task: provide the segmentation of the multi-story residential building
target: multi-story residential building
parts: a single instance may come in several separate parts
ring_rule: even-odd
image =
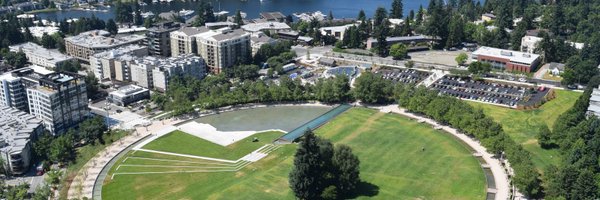
[[[495,48],[489,47],[481,47],[472,53],[472,58],[477,61],[490,63],[494,68],[503,69],[509,71],[530,72],[534,71],[540,62],[540,56],[537,54],[532,54],[525,52],[514,51]]]
[[[171,33],[171,44],[172,56],[174,57],[185,54],[196,54],[203,58],[212,73],[220,73],[225,68],[231,67],[237,63],[243,62],[250,58],[251,54],[250,34],[245,32],[241,29],[232,30],[229,28],[224,28],[216,30],[211,30],[204,27],[185,27]]]
[[[223,28],[225,29],[213,30],[197,35],[198,53],[205,61],[211,72],[219,74],[225,69],[233,66],[238,63],[242,63],[250,59],[251,55],[250,34],[240,29],[232,30],[228,28]]]
[[[107,79],[121,81],[129,81],[127,79],[129,71],[125,65],[124,67],[124,59],[119,59],[124,55],[128,55],[138,57],[144,56],[148,55],[149,51],[147,47],[138,45],[128,45],[115,49],[98,53],[90,57],[90,63],[91,67],[94,71],[95,76],[100,80]]]
[[[285,22],[287,17],[280,12],[263,12],[261,13],[260,14],[260,19],[261,19],[272,22]]]
[[[145,57],[143,58],[138,58],[134,60],[130,63],[131,76],[130,77],[131,81],[137,85],[147,88],[154,88],[154,84],[152,71],[159,63],[157,58],[153,57]]]
[[[247,32],[254,33],[259,32],[268,31],[272,34],[274,34],[283,31],[290,31],[291,27],[285,23],[277,22],[259,22],[257,23],[251,23],[241,26],[242,29]]]
[[[27,97],[29,104],[29,109],[30,113],[43,121],[45,128],[55,135],[64,133],[70,128],[75,126],[89,116],[89,110],[87,105],[88,101],[86,91],[86,85],[83,76],[74,73],[64,72],[59,73],[52,73],[44,75],[38,74],[30,74],[38,79],[38,84],[27,88]]]
[[[169,83],[170,77],[175,76],[187,76],[195,78],[200,79],[204,78],[206,74],[206,65],[203,59],[197,56],[191,55],[182,55],[177,57],[173,57],[166,59],[159,60],[156,66],[152,71],[153,83],[154,88],[161,91],[166,91],[168,87]]]
[[[42,75],[52,73],[51,71],[39,66],[30,66],[28,67],[14,70],[0,75],[0,105],[16,108],[22,111],[29,112],[28,100],[27,99],[26,88],[38,84],[37,75],[40,74]]]
[[[0,156],[4,160],[3,164],[5,169],[10,173],[14,175],[19,175],[27,172],[31,163],[32,158],[31,149],[32,144],[44,130],[41,120],[36,118],[32,115],[20,110],[6,106],[0,106]]]
[[[90,60],[90,56],[100,52],[118,48],[122,46],[133,44],[138,44],[143,45],[145,36],[139,35],[134,34],[115,38],[109,37],[109,33],[107,31],[99,30],[95,30],[82,33],[76,36],[69,37],[65,38],[65,45],[67,54],[76,58],[88,64]]]
[[[10,51],[15,52],[24,52],[29,62],[35,65],[38,65],[46,68],[53,69],[66,62],[74,60],[74,58],[70,56],[65,55],[55,50],[50,50],[31,42],[14,45],[9,47]]]
[[[263,33],[261,32],[257,32],[259,33],[253,33],[251,36],[251,42],[252,56],[254,56],[258,51],[262,45],[269,44],[273,45],[273,44],[277,43],[277,40],[267,36]]]
[[[145,35],[147,37],[145,42],[148,47],[149,53],[150,55],[157,56],[170,57],[171,55],[170,33],[179,29],[180,24],[172,22],[164,22],[156,25],[148,29]]]
[[[176,31],[170,32],[170,36],[171,56],[177,56],[187,54],[198,54],[196,40],[197,35],[210,31],[207,27],[183,27]]]

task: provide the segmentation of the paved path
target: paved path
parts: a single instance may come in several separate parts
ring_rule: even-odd
[[[431,125],[437,128],[441,128],[441,129],[450,133],[468,145],[478,153],[487,163],[494,177],[496,188],[496,193],[495,200],[507,200],[510,196],[510,187],[508,177],[505,169],[502,165],[500,160],[496,159],[492,154],[488,153],[484,147],[480,143],[465,135],[460,133],[455,129],[451,127],[438,124],[437,122],[431,119],[419,116],[409,113],[404,109],[399,108],[397,104],[393,105],[378,107],[372,107],[378,109],[382,112],[391,112],[399,114],[422,121]]]
[[[92,199],[93,188],[96,180],[105,165],[120,152],[141,139],[155,131],[159,130],[176,123],[180,122],[180,120],[166,120],[162,121],[155,121],[147,127],[137,127],[134,133],[124,137],[119,140],[114,142],[87,162],[78,173],[71,184],[68,191],[68,199],[81,199],[85,197]]]

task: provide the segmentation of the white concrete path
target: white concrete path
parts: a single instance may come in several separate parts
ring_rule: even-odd
[[[395,105],[391,105],[380,107],[372,107],[378,109],[382,112],[391,113],[389,112],[400,114],[404,116],[419,120],[420,122],[424,122],[430,124],[435,127],[440,128],[445,131],[451,134],[457,138],[461,140],[468,145],[478,153],[487,163],[494,177],[496,187],[495,191],[496,193],[495,200],[507,200],[510,196],[510,188],[508,176],[504,167],[502,167],[501,161],[496,158],[491,154],[487,152],[485,147],[484,147],[477,141],[476,141],[464,134],[462,134],[455,129],[451,127],[438,124],[435,120],[419,116],[409,113],[404,109],[399,108],[397,104],[393,104]]]

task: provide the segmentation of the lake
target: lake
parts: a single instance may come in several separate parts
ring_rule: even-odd
[[[286,15],[294,13],[320,11],[327,15],[331,10],[335,18],[355,18],[360,10],[362,9],[366,12],[367,16],[372,17],[377,7],[385,7],[389,10],[392,0],[261,0],[209,0],[214,6],[215,12],[224,11],[229,11],[231,16],[238,9],[246,13],[248,19],[258,18],[260,12],[279,11]],[[114,6],[107,11],[103,12],[95,11],[72,10],[41,13],[36,14],[43,19],[56,20],[61,20],[65,18],[71,18],[90,17],[94,15],[99,18],[105,20],[113,18]],[[196,10],[200,2],[183,2],[179,0],[175,0],[170,3],[156,3],[141,7],[144,12],[151,11],[156,14],[163,12],[174,11],[178,11],[183,9]],[[406,14],[412,9],[417,10],[420,5],[427,6],[429,0],[404,0],[404,10]]]

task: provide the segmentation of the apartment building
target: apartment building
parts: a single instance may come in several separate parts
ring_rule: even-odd
[[[65,38],[65,44],[67,55],[72,56],[78,59],[83,62],[88,63],[90,62],[90,56],[95,54],[101,52],[118,48],[124,46],[132,44],[138,44],[143,45],[146,37],[141,35],[135,35],[135,34],[112,38],[113,37],[107,37],[111,34],[106,31],[100,30],[95,30],[78,34],[80,35]]]
[[[171,56],[175,57],[180,55],[189,54],[198,54],[196,40],[197,35],[210,31],[207,27],[183,27],[178,30],[171,32],[170,36]]]
[[[241,29],[232,30],[227,28],[217,30],[213,30],[200,34],[196,35],[197,43],[198,55],[204,59],[211,73],[220,73],[225,69],[246,61],[251,58],[251,53],[250,34],[245,32]]]
[[[87,105],[88,101],[86,91],[86,84],[83,76],[74,73],[64,72],[59,73],[52,73],[44,75],[34,73],[30,75],[37,77],[38,84],[27,88],[27,97],[29,104],[29,109],[30,113],[42,121],[46,129],[55,135],[64,133],[70,128],[75,126],[89,116],[89,110]]]
[[[173,76],[181,76],[179,77],[187,76],[195,78],[200,79],[204,78],[207,72],[206,70],[207,66],[202,58],[194,55],[181,55],[181,56],[164,59],[159,60],[156,66],[152,69],[153,85],[156,90],[162,91],[166,91],[168,87],[170,78]]]
[[[74,60],[74,58],[70,56],[65,55],[61,53],[56,50],[50,50],[43,47],[37,44],[30,42],[14,45],[9,47],[10,51],[15,52],[24,52],[27,58],[30,63],[36,65],[51,69],[53,69],[66,62]]]
[[[180,24],[172,22],[162,22],[164,23],[159,23],[153,27],[149,28],[145,35],[147,37],[145,42],[148,47],[149,55],[167,57],[171,57],[171,50],[170,33],[179,29],[180,28]]]
[[[32,115],[20,110],[6,106],[0,106],[0,156],[3,160],[4,169],[13,175],[20,175],[26,173],[30,167],[32,158],[31,149],[33,143],[44,130],[41,120],[36,118]]]
[[[99,79],[102,80],[106,79],[120,81],[130,81],[128,78],[129,70],[126,65],[126,59],[121,56],[128,55],[136,57],[146,56],[150,53],[148,47],[137,45],[127,45],[119,48],[98,53],[90,57],[90,63],[91,67],[94,71],[95,76]]]
[[[36,85],[38,82],[35,76],[30,76],[33,74],[48,74],[53,72],[51,71],[39,66],[31,66],[23,68],[14,70],[0,75],[0,106],[7,106],[15,108],[25,112],[29,112],[29,108],[27,99],[26,88],[30,86]]]

